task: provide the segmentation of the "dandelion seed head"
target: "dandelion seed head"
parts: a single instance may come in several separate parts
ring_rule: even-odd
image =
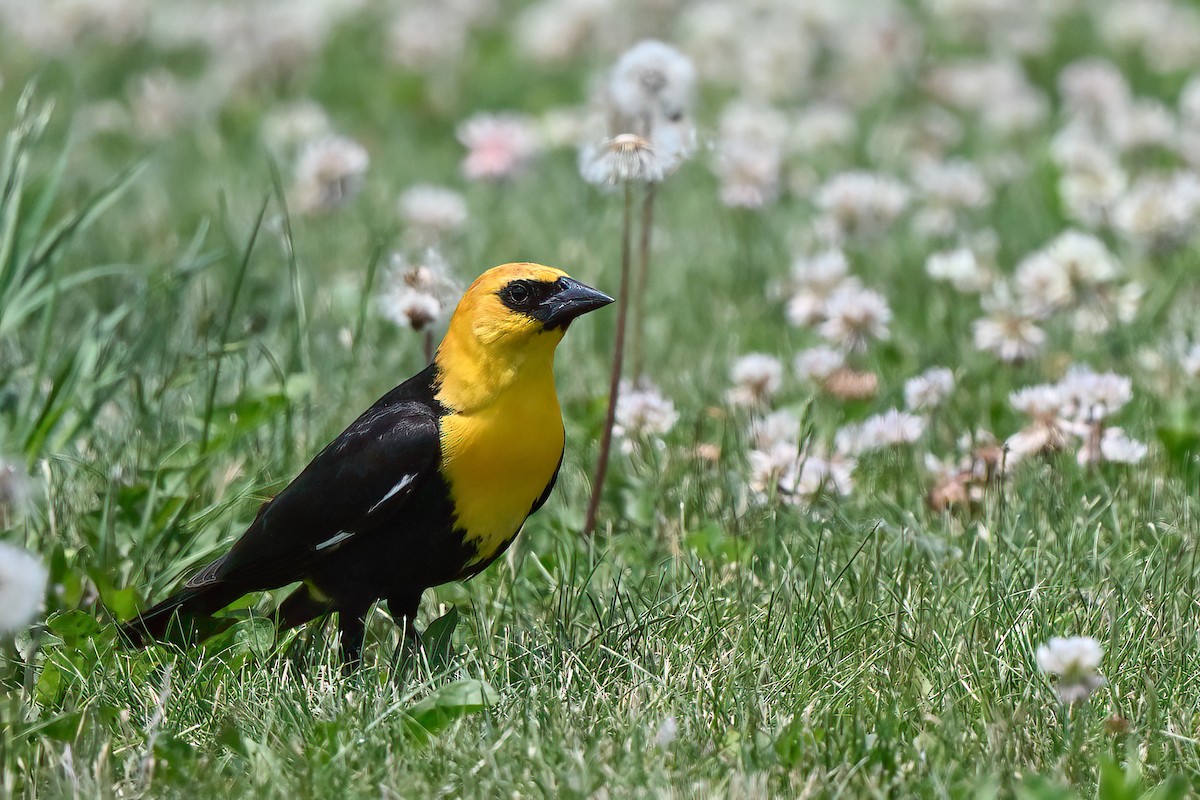
[[[579,166],[581,176],[589,183],[604,185],[613,185],[630,181],[647,182],[657,182],[663,180],[664,174],[650,141],[636,134],[626,133],[614,137],[597,146],[586,146],[580,150]]]
[[[43,605],[47,585],[48,571],[40,559],[23,549],[0,541],[0,635],[16,633],[25,628],[34,618]]]
[[[644,40],[626,51],[618,60],[612,71],[608,86],[610,96],[618,112],[629,119],[645,121],[646,127],[639,132],[649,137],[654,120],[678,121],[690,112],[695,83],[695,68],[690,59],[674,47],[657,40]]]

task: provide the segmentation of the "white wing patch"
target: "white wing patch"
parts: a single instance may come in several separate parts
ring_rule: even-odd
[[[372,513],[384,503],[408,486],[417,478],[417,473],[404,475],[383,497],[370,507],[367,513]]]
[[[320,551],[334,546],[354,536],[354,532],[346,531],[341,531],[329,539],[316,545],[314,550]]]

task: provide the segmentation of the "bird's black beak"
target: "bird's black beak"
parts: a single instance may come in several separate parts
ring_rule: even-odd
[[[586,313],[598,309],[614,302],[613,298],[595,289],[570,278],[562,277],[556,283],[554,292],[541,302],[536,316],[542,320],[547,329],[564,328],[574,319]]]

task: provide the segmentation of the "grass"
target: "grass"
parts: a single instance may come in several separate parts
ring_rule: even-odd
[[[850,796],[1134,798],[1156,786],[1162,798],[1200,790],[1200,615],[1196,606],[1195,473],[1189,460],[1199,410],[1193,390],[1139,385],[1121,421],[1137,436],[1163,439],[1148,463],[1083,471],[1069,454],[1024,465],[970,514],[929,511],[919,455],[898,450],[861,464],[854,496],[801,509],[748,502],[745,419],[722,403],[730,360],[754,349],[787,357],[810,339],[787,325],[767,289],[786,272],[793,230],[809,207],[793,197],[759,215],[724,210],[702,165],[692,165],[663,187],[649,293],[646,362],[682,414],[664,449],[615,457],[595,539],[579,537],[601,419],[614,314],[599,314],[573,327],[558,359],[569,444],[559,488],[507,556],[474,581],[428,592],[421,613],[431,647],[419,663],[393,663],[398,633],[382,608],[372,616],[364,669],[342,676],[331,626],[276,637],[258,600],[229,632],[196,649],[129,652],[116,641],[113,619],[127,617],[227,546],[268,498],[363,407],[421,366],[421,342],[372,314],[371,282],[397,237],[391,209],[397,188],[421,180],[455,180],[454,121],[492,99],[550,105],[576,97],[583,70],[553,77],[530,96],[509,50],[490,41],[470,67],[461,106],[448,113],[420,105],[411,80],[371,74],[349,82],[361,30],[352,25],[334,35],[308,88],[371,147],[374,165],[362,198],[329,218],[289,217],[275,168],[255,140],[256,109],[231,106],[153,148],[119,135],[72,140],[74,113],[117,62],[99,46],[87,55],[103,67],[85,82],[66,66],[10,60],[0,117],[9,133],[0,182],[0,448],[31,465],[40,497],[6,538],[43,554],[53,577],[45,622],[1,648],[0,792],[11,797]],[[899,232],[850,247],[855,272],[886,293],[896,314],[892,339],[867,356],[883,383],[877,402],[841,408],[789,384],[785,399],[822,438],[842,422],[900,402],[903,379],[934,363],[954,367],[960,388],[929,434],[940,453],[965,429],[1016,430],[1009,391],[1057,375],[1073,359],[1138,375],[1141,351],[1190,328],[1192,251],[1134,263],[1149,292],[1137,324],[1085,341],[1053,329],[1051,354],[1030,366],[1003,368],[971,346],[972,307],[923,275],[927,244]],[[603,288],[615,290],[620,203],[581,184],[569,153],[553,153],[512,186],[466,186],[473,222],[451,254],[463,279],[499,261],[530,259],[558,265]],[[1011,261],[1065,227],[1044,160],[1003,194],[988,218]],[[1078,632],[1104,644],[1106,687],[1084,705],[1061,707],[1033,658],[1040,642]],[[690,455],[701,441],[723,446],[717,465]],[[40,78],[19,108],[14,74]]]

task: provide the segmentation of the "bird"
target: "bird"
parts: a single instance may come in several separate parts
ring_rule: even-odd
[[[614,299],[555,268],[533,263],[509,263],[485,271],[468,287],[451,317],[445,335],[428,366],[381,397],[326,446],[283,490],[262,505],[252,523],[227,552],[199,570],[180,590],[120,627],[127,641],[138,648],[166,637],[171,626],[211,616],[244,595],[300,583],[275,610],[276,625],[283,631],[336,612],[342,662],[352,665],[360,662],[367,616],[375,602],[385,600],[392,617],[405,628],[403,641],[420,641],[415,623],[422,592],[441,583],[472,578],[499,557],[514,540],[528,517],[544,505],[555,485],[564,455],[565,433],[553,372],[555,350],[573,319],[612,303]]]

